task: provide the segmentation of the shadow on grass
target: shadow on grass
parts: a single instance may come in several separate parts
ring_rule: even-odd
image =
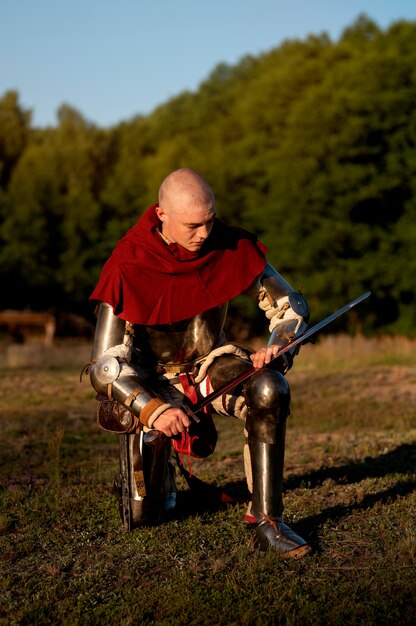
[[[340,485],[357,483],[368,478],[382,478],[386,476],[401,474],[405,476],[414,473],[416,464],[416,444],[402,444],[393,450],[375,457],[366,457],[363,461],[350,463],[335,467],[323,467],[311,472],[296,476],[292,475],[285,482],[285,491],[302,487],[315,488],[321,485],[327,480],[331,480]],[[334,522],[339,521],[355,512],[370,509],[377,504],[387,504],[411,493],[416,490],[416,480],[412,479],[407,480],[399,479],[394,485],[387,489],[371,494],[367,494],[358,502],[346,505],[341,504],[326,508],[318,514],[304,518],[296,525],[296,530],[305,536],[319,550],[317,538],[320,527],[329,521]]]
[[[326,467],[298,476],[290,476],[285,483],[285,491],[301,487],[313,488],[322,484],[325,480],[330,479],[344,485],[361,481],[367,478],[381,477],[393,474],[410,474],[414,472],[416,451],[416,445],[403,444],[391,451],[376,457],[368,457],[357,463],[352,462],[338,467]],[[245,480],[226,484],[223,488],[218,487],[200,480],[196,476],[188,477],[189,491],[179,492],[179,507],[182,519],[197,514],[218,512],[227,506],[248,501],[250,497]],[[292,525],[293,529],[301,534],[319,550],[317,538],[320,527],[328,521],[338,521],[354,512],[369,509],[378,504],[387,504],[416,490],[416,480],[399,480],[390,488],[377,493],[365,495],[359,502],[345,505],[341,504],[326,508],[318,514],[307,517]]]
[[[285,481],[285,489],[290,490],[302,487],[313,488],[319,486],[326,480],[332,480],[340,484],[349,484],[359,482],[367,478],[380,478],[392,474],[398,473],[405,474],[414,472],[416,465],[416,444],[402,444],[393,450],[375,457],[366,457],[363,461],[357,462],[350,462],[341,466],[327,467],[323,467],[301,475],[291,475]]]
[[[178,508],[179,514],[182,519],[206,513],[215,513],[227,507],[250,501],[250,494],[245,480],[237,481],[228,483],[221,487],[206,482],[191,474],[183,467],[181,473],[188,484],[189,490],[181,491],[178,492]]]
[[[296,524],[293,524],[293,528],[304,536],[314,547],[316,551],[319,551],[319,543],[317,538],[320,527],[329,521],[334,522],[339,521],[357,511],[364,511],[372,508],[377,504],[390,504],[399,498],[409,494],[416,490],[416,480],[411,480],[407,481],[398,481],[395,485],[388,489],[372,494],[365,495],[359,502],[347,505],[337,505],[324,509],[318,514],[304,518]]]

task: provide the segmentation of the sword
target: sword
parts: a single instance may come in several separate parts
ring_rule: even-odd
[[[367,291],[308,329],[303,333],[296,337],[283,347],[281,347],[273,359],[264,367],[269,366],[282,355],[290,350],[306,341],[310,337],[361,302],[370,296],[371,292]],[[250,377],[256,372],[258,368],[252,367],[218,389],[213,391],[201,400],[192,406],[191,412],[196,413],[200,411],[215,399],[233,388]],[[191,417],[190,412],[187,413]]]
[[[330,315],[314,325],[279,349],[274,358],[264,367],[268,367],[283,354],[306,341],[310,337],[358,304],[370,296],[372,292],[368,291],[345,305]],[[258,368],[252,367],[218,389],[213,391],[204,398],[191,406],[183,402],[180,407],[187,413],[188,417],[196,423],[200,422],[199,418],[196,414],[207,406],[215,399],[233,388],[250,377],[256,372]],[[162,434],[155,430],[152,430],[145,434],[145,443],[149,445],[154,444],[156,439]]]

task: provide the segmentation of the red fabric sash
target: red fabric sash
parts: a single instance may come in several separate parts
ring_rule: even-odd
[[[192,423],[188,431],[183,431],[181,437],[171,439],[172,448],[180,455],[180,461],[183,466],[183,454],[188,455],[188,462],[189,470],[192,476],[192,470],[190,457],[199,458],[204,458],[210,455],[214,452],[218,436],[217,431],[212,416],[211,406],[204,407],[203,414],[199,416],[201,419],[198,424]],[[198,399],[194,382],[192,376],[186,373],[180,375],[180,380],[184,394],[194,405]],[[208,376],[206,380],[207,388],[207,393],[209,390],[209,380]]]
[[[160,223],[153,204],[119,242],[104,266],[98,284],[89,299],[109,303],[118,317],[136,324],[150,325],[169,324],[192,317],[209,309],[221,305],[244,292],[264,269],[266,248],[254,235],[240,228],[227,226],[216,219],[211,234],[200,251],[196,253],[189,252],[176,244],[166,245],[157,233]]]

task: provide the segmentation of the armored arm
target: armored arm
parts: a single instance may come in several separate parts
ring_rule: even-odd
[[[129,424],[123,424],[121,432],[134,431],[140,423],[150,428],[159,415],[171,406],[158,398],[154,392],[143,384],[137,369],[130,364],[132,349],[132,336],[130,324],[116,317],[111,306],[105,303],[100,303],[98,313],[90,370],[90,377],[93,388],[102,396],[115,400],[129,411],[130,415],[125,411],[121,415],[121,420],[130,420]]]
[[[275,345],[284,346],[300,333],[306,330],[309,317],[309,306],[301,293],[296,291],[286,281],[268,262],[263,272],[248,291],[257,298],[259,306],[264,312],[269,321],[269,330],[271,334],[268,345]]]

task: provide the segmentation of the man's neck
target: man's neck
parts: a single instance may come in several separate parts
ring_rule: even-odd
[[[161,229],[158,229],[157,231],[159,234],[162,240],[168,245],[169,245],[174,242],[171,242],[164,234]]]

